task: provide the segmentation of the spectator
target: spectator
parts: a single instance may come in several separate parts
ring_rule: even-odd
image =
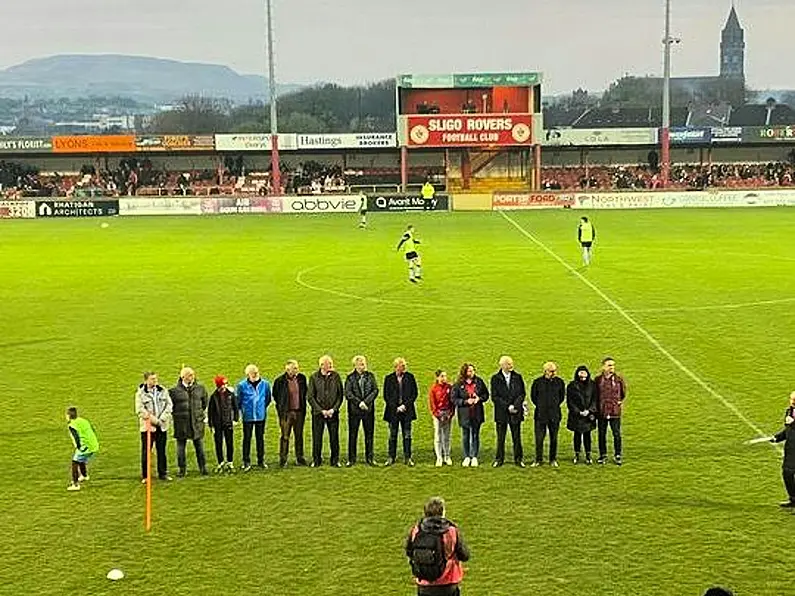
[[[377,382],[374,374],[367,369],[367,359],[360,355],[353,358],[354,369],[346,378],[344,390],[349,418],[348,431],[348,456],[347,467],[354,466],[357,460],[358,433],[360,425],[364,428],[365,448],[365,459],[368,466],[375,466],[374,449],[375,401],[378,394]]]
[[[445,465],[452,465],[451,452],[451,431],[454,408],[451,397],[452,385],[448,382],[447,373],[443,370],[437,370],[435,374],[436,380],[430,391],[429,398],[434,427],[434,449],[436,456],[436,468]]]
[[[288,360],[285,366],[285,373],[275,379],[273,386],[273,395],[279,417],[281,434],[280,443],[279,464],[281,468],[286,466],[288,456],[290,435],[293,435],[296,464],[300,466],[306,466],[306,461],[304,455],[304,443],[303,436],[307,404],[307,380],[305,375],[299,371],[299,363],[295,360]]]
[[[173,407],[172,401],[168,391],[158,383],[157,373],[147,372],[143,374],[144,382],[138,386],[135,396],[135,410],[139,420],[139,428],[141,436],[141,470],[142,482],[146,482],[148,474],[148,462],[149,452],[147,448],[148,439],[147,434],[151,435],[150,447],[154,447],[157,455],[157,473],[160,480],[169,481],[167,458],[167,437],[172,415]]]
[[[452,391],[451,398],[457,409],[459,425],[462,430],[462,438],[464,457],[462,467],[479,467],[480,429],[485,419],[485,415],[483,403],[489,399],[489,393],[484,381],[475,374],[475,366],[469,363],[464,363],[461,367],[457,381]]]
[[[460,596],[459,586],[463,578],[464,571],[462,563],[468,561],[470,557],[469,549],[456,525],[446,518],[445,503],[441,498],[436,497],[429,500],[425,506],[423,519],[412,528],[407,539],[405,551],[410,563],[417,587],[417,596]]]
[[[261,469],[266,469],[267,465],[264,460],[265,454],[264,435],[267,418],[267,409],[271,401],[271,392],[270,385],[267,380],[261,377],[258,367],[254,364],[248,364],[245,369],[246,377],[237,384],[237,393],[239,406],[243,423],[242,468],[245,473],[251,470],[251,444],[252,434],[254,435],[256,446],[257,466]]]
[[[586,366],[582,365],[576,368],[573,380],[569,383],[566,389],[566,399],[568,411],[567,428],[573,432],[574,450],[574,465],[578,464],[581,460],[581,454],[583,446],[585,453],[585,464],[592,465],[591,453],[592,449],[591,433],[596,427],[596,416],[598,412],[596,396],[596,387]]]
[[[622,462],[622,446],[621,419],[624,401],[626,397],[626,387],[623,378],[615,373],[615,362],[613,358],[607,357],[602,360],[602,373],[596,377],[595,382],[597,391],[598,417],[599,464],[607,464],[607,430],[609,426],[613,435],[615,463],[620,466]]]
[[[397,438],[399,426],[402,433],[404,462],[408,466],[413,468],[415,464],[412,457],[412,423],[416,418],[416,412],[415,403],[418,396],[418,388],[414,375],[406,370],[407,364],[405,358],[399,357],[394,360],[394,372],[385,377],[383,386],[385,409],[383,418],[389,425],[388,458],[385,465],[390,466],[395,463],[397,452]]]
[[[491,394],[494,404],[494,414],[497,432],[497,446],[493,467],[503,466],[505,453],[505,441],[508,427],[510,427],[513,446],[514,463],[521,468],[525,467],[521,434],[521,425],[524,419],[524,404],[526,396],[526,390],[524,381],[521,375],[515,371],[513,361],[510,356],[502,356],[499,361],[500,370],[491,377]]]
[[[195,381],[195,372],[189,367],[184,367],[180,373],[180,378],[176,385],[169,392],[173,406],[173,416],[174,434],[177,444],[178,477],[183,478],[186,474],[186,448],[188,439],[192,441],[198,465],[201,475],[206,476],[207,472],[203,440],[205,429],[205,413],[208,403],[208,397],[206,389]]]
[[[339,374],[335,371],[332,358],[325,354],[319,360],[319,370],[312,374],[308,381],[308,387],[307,398],[312,410],[313,459],[311,467],[316,468],[322,464],[322,446],[324,429],[328,429],[330,446],[330,465],[337,468],[341,467],[339,460],[339,415],[343,400],[343,385]]]
[[[543,375],[535,379],[531,386],[531,400],[535,407],[534,415],[535,459],[531,467],[537,467],[543,464],[543,451],[546,432],[550,434],[549,463],[554,468],[560,467],[557,460],[558,435],[561,418],[561,405],[565,399],[565,383],[557,375],[558,368],[556,363],[550,361],[545,363],[543,367]]]
[[[218,464],[216,470],[217,474],[224,471],[234,472],[234,426],[239,420],[239,410],[235,393],[229,386],[227,378],[223,376],[216,376],[214,380],[216,389],[210,397],[208,408],[208,423],[213,432],[215,449]],[[224,444],[226,448],[226,457],[224,457]]]

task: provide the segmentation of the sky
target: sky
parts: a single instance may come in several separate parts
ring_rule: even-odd
[[[282,83],[312,83],[328,81],[350,84],[384,79],[403,73],[538,71],[544,73],[545,93],[564,93],[580,87],[599,91],[624,74],[661,74],[664,0],[274,0],[276,79]],[[265,0],[4,0],[3,15],[3,48],[0,54],[0,70],[33,58],[59,54],[130,54],[227,65],[244,74],[262,74],[266,72]],[[783,67],[795,53],[795,0],[734,0],[746,35],[746,74],[749,85],[756,89],[795,88],[795,71]],[[672,0],[672,35],[683,39],[674,49],[672,67],[674,76],[717,75],[720,33],[730,9],[731,0]]]

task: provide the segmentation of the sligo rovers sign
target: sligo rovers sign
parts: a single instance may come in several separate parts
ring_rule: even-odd
[[[532,145],[532,116],[528,114],[467,114],[465,115],[437,115],[407,116],[408,135],[406,144],[410,147],[452,147]]]

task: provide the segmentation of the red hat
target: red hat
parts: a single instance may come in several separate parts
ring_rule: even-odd
[[[217,375],[214,379],[215,384],[217,388],[220,388],[227,384],[228,381],[226,377],[221,375]]]

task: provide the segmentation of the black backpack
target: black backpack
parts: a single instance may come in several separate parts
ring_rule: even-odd
[[[444,546],[443,535],[422,530],[422,524],[418,525],[418,531],[413,540],[410,562],[413,574],[417,579],[432,582],[438,580],[444,573],[447,563]]]

